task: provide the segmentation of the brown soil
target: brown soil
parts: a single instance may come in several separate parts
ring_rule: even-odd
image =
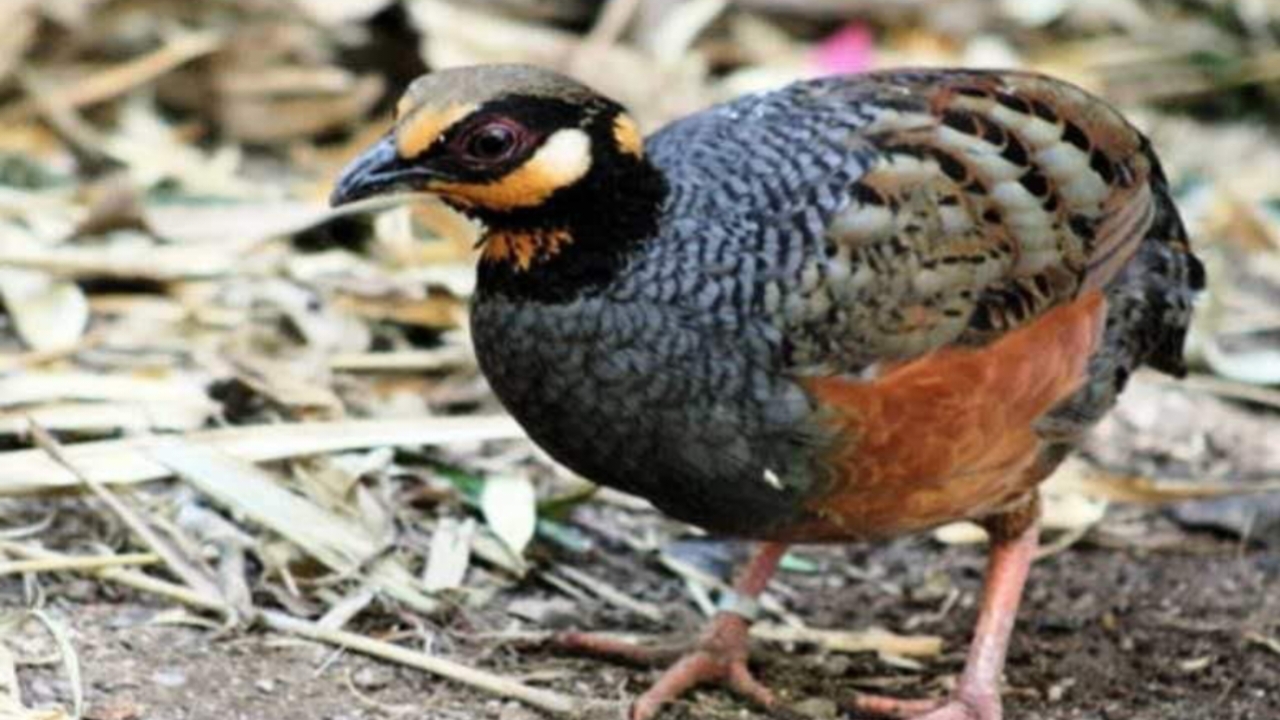
[[[1201,537],[1178,542],[1176,549],[1144,551],[1083,547],[1042,561],[1035,570],[1009,660],[1006,697],[1008,718],[1164,720],[1195,718],[1263,720],[1280,716],[1280,653],[1263,643],[1280,621],[1280,554]],[[93,719],[342,719],[393,717],[525,719],[529,712],[408,670],[393,668],[323,647],[257,633],[234,633],[221,638],[206,630],[152,623],[160,609],[126,597],[115,603],[99,597],[55,602],[55,613],[73,624]],[[761,648],[758,672],[801,716],[824,717],[831,708],[817,698],[837,699],[878,684],[903,695],[934,695],[959,670],[980,578],[981,554],[973,548],[938,548],[929,542],[908,540],[874,548],[809,549],[802,552],[823,569],[813,574],[785,573],[781,579],[794,610],[815,626],[856,628],[873,624],[944,636],[948,650],[919,673],[892,669],[871,656],[822,655],[803,649]],[[458,612],[435,639],[436,646],[462,659],[513,675],[542,679],[557,690],[601,698],[621,698],[643,690],[655,673],[469,638],[464,626],[497,631],[510,624],[499,614]],[[692,633],[698,622],[674,581],[653,566],[627,582],[645,597],[678,606],[668,629]],[[668,720],[765,718],[722,692],[710,689],[671,709]],[[23,672],[26,698],[32,705],[68,697],[58,666]],[[663,629],[629,621],[598,607],[580,623],[588,628],[653,632]],[[947,583],[954,583],[962,598],[947,614],[937,617]],[[545,588],[530,586],[512,591],[522,597],[549,596]],[[852,580],[841,568],[853,568],[876,582]],[[602,561],[595,569],[609,577],[612,563]]]

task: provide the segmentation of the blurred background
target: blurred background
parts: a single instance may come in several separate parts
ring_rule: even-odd
[[[589,701],[617,702],[643,688],[649,674],[556,656],[537,646],[542,631],[570,626],[651,635],[696,627],[741,547],[704,539],[624,496],[597,490],[549,463],[502,414],[476,370],[464,329],[474,272],[473,227],[440,207],[391,208],[372,214],[333,214],[324,203],[339,167],[387,129],[395,99],[409,80],[434,68],[489,62],[530,62],[569,72],[629,106],[647,131],[715,102],[806,77],[906,65],[1029,68],[1066,78],[1112,101],[1153,138],[1211,281],[1191,337],[1192,376],[1180,383],[1142,374],[1081,455],[1051,481],[1047,514],[1049,557],[1037,567],[1009,673],[1009,712],[1017,718],[1169,717],[1275,717],[1280,650],[1280,330],[1280,2],[1257,0],[6,0],[0,3],[0,719],[491,717],[574,714]],[[980,532],[963,525],[882,546],[797,549],[769,599],[762,674],[803,717],[837,717],[834,699],[862,688],[919,695],[940,692],[959,669],[981,565]],[[671,718],[764,717],[709,691],[674,709]]]

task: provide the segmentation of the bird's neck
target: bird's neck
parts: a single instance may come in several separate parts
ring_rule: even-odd
[[[485,225],[477,291],[480,296],[492,294],[544,302],[566,302],[612,282],[624,268],[630,257],[657,233],[667,189],[663,174],[645,159],[627,155],[596,166],[575,185],[559,191],[538,207],[500,213],[472,212]]]

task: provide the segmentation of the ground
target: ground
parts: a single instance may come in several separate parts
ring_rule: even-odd
[[[1280,615],[1280,555],[1215,538],[1195,537],[1168,549],[1144,550],[1085,546],[1046,559],[1036,567],[1009,658],[1006,699],[1009,718],[1128,720],[1264,720],[1280,713],[1280,652],[1261,641]],[[348,720],[397,717],[522,719],[537,716],[517,705],[488,698],[411,670],[394,668],[315,644],[252,631],[219,636],[207,630],[150,622],[166,609],[125,597],[113,602],[96,596],[54,601],[55,612],[71,621],[85,678],[90,720],[231,718],[249,720]],[[803,717],[836,717],[829,702],[867,688],[915,696],[936,694],[961,665],[981,569],[981,553],[975,548],[940,548],[928,541],[905,540],[878,547],[807,549],[801,553],[830,571],[782,575],[794,611],[816,626],[857,628],[873,624],[944,636],[947,652],[918,673],[890,668],[868,655],[844,656],[765,646],[758,655],[758,673]],[[625,698],[642,690],[656,673],[468,638],[468,623],[504,623],[499,617],[470,618],[461,612],[440,628],[436,643],[462,659],[570,693],[605,699]],[[648,565],[632,581],[674,604],[670,627],[655,628],[599,612],[582,625],[594,629],[691,632],[698,624],[673,581]],[[768,718],[715,689],[700,692],[670,710],[668,720]],[[58,665],[23,672],[25,695],[34,705],[66,698],[68,688]],[[920,600],[900,597],[898,590],[937,585],[939,574],[961,591],[960,600],[945,614],[936,588]],[[856,581],[840,568],[854,568],[875,581]],[[543,595],[544,587],[517,587],[513,593]]]

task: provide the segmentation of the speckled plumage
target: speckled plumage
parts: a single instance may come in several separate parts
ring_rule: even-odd
[[[965,669],[947,700],[915,701],[863,696],[852,702],[855,712],[930,720],[1000,720],[999,683],[1014,618],[1037,543],[1037,487],[1113,401],[1140,364],[1179,375],[1192,298],[1204,282],[1148,141],[1111,108],[1068,84],[1024,72],[898,71],[811,81],[740,99],[675,122],[643,143],[623,108],[570,79],[532,66],[482,66],[437,72],[414,83],[390,133],[349,166],[334,191],[335,204],[402,189],[433,194],[485,224],[471,324],[480,364],[498,397],[543,449],[585,477],[646,497],[667,513],[715,532],[765,540],[734,582],[733,593],[697,642],[632,707],[631,720],[652,720],[662,706],[697,684],[716,681],[766,707],[778,701],[748,670],[749,607],[777,568],[787,543],[891,537],[963,518],[981,522],[992,540],[984,592]],[[606,639],[569,633],[555,641],[560,647],[638,660],[653,654]]]
[[[586,477],[650,499],[667,513],[717,532],[757,538],[833,540],[830,528],[809,532],[812,501],[833,486],[856,487],[859,478],[841,478],[828,461],[832,444],[857,443],[857,437],[836,437],[806,379],[836,376],[871,382],[887,369],[948,347],[978,348],[1097,287],[1106,292],[1107,327],[1082,384],[1036,423],[1044,445],[1032,486],[1110,405],[1130,372],[1143,363],[1177,373],[1193,292],[1203,283],[1160,172],[1144,138],[1108,107],[1065,84],[1032,75],[945,71],[909,71],[811,81],[734,101],[670,124],[646,142],[647,158],[666,181],[656,232],[626,247],[621,263],[572,296],[534,300],[482,275],[471,321],[481,367],[505,405],[550,455]],[[892,528],[866,532],[849,526],[848,538],[892,534]],[[550,263],[543,282],[555,282]]]

